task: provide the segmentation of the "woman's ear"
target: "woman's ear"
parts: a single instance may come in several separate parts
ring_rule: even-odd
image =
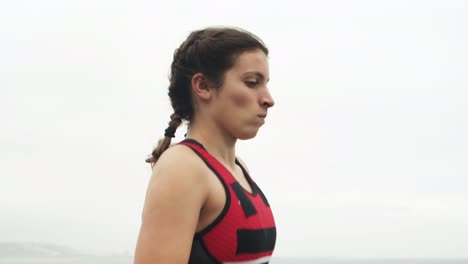
[[[209,82],[206,77],[206,76],[201,73],[196,73],[192,78],[191,83],[192,89],[194,93],[194,95],[198,97],[202,100],[208,100],[212,97],[213,89],[214,88],[210,87]]]

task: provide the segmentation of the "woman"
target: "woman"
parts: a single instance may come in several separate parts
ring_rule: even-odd
[[[135,254],[135,264],[176,263],[268,263],[275,244],[276,234],[275,224],[267,199],[249,175],[245,165],[235,155],[235,144],[238,139],[252,139],[264,123],[268,109],[275,104],[266,85],[269,79],[268,50],[256,36],[243,30],[230,28],[208,28],[192,32],[176,51],[171,67],[169,94],[174,111],[164,136],[148,160],[152,164],[153,173],[149,183],[142,218],[142,223]],[[170,147],[171,138],[184,119],[190,124],[185,140]]]

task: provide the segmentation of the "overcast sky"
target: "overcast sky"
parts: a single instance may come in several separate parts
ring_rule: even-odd
[[[464,1],[236,1],[163,1],[96,0],[74,1],[46,0],[40,1],[24,0],[0,2],[0,241],[30,241],[62,244],[90,252],[133,252],[139,229],[144,196],[151,169],[144,161],[162,135],[172,112],[167,95],[169,67],[174,50],[192,30],[214,25],[238,26],[253,32],[263,39],[270,50],[270,88],[276,104],[269,114],[266,124],[255,139],[238,143],[237,154],[247,163],[252,175],[268,196],[276,217],[278,236],[275,256],[383,257],[468,257],[468,3]],[[182,140],[185,129],[179,129],[177,140]]]

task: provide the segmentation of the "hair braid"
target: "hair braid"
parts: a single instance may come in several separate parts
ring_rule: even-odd
[[[171,143],[171,140],[176,130],[180,125],[182,123],[182,119],[181,118],[178,114],[175,113],[170,116],[171,120],[169,123],[169,127],[167,128],[165,133],[164,138],[160,139],[157,146],[153,151],[150,157],[146,159],[146,162],[151,163],[152,167],[155,164],[164,151],[168,149]]]

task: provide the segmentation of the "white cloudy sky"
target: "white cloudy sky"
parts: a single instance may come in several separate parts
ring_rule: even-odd
[[[0,13],[0,241],[29,241],[58,243],[93,252],[120,252],[133,250],[138,232],[145,189],[151,170],[144,160],[165,128],[171,111],[166,93],[168,71],[173,51],[192,30],[214,25],[240,26],[259,35],[270,48],[271,91],[277,103],[257,139],[239,143],[238,153],[248,164],[253,176],[266,193],[275,212],[278,229],[277,255],[291,256],[430,257],[468,257],[468,67],[468,3],[464,1],[250,1],[131,1],[127,0],[43,1],[1,1]]]

